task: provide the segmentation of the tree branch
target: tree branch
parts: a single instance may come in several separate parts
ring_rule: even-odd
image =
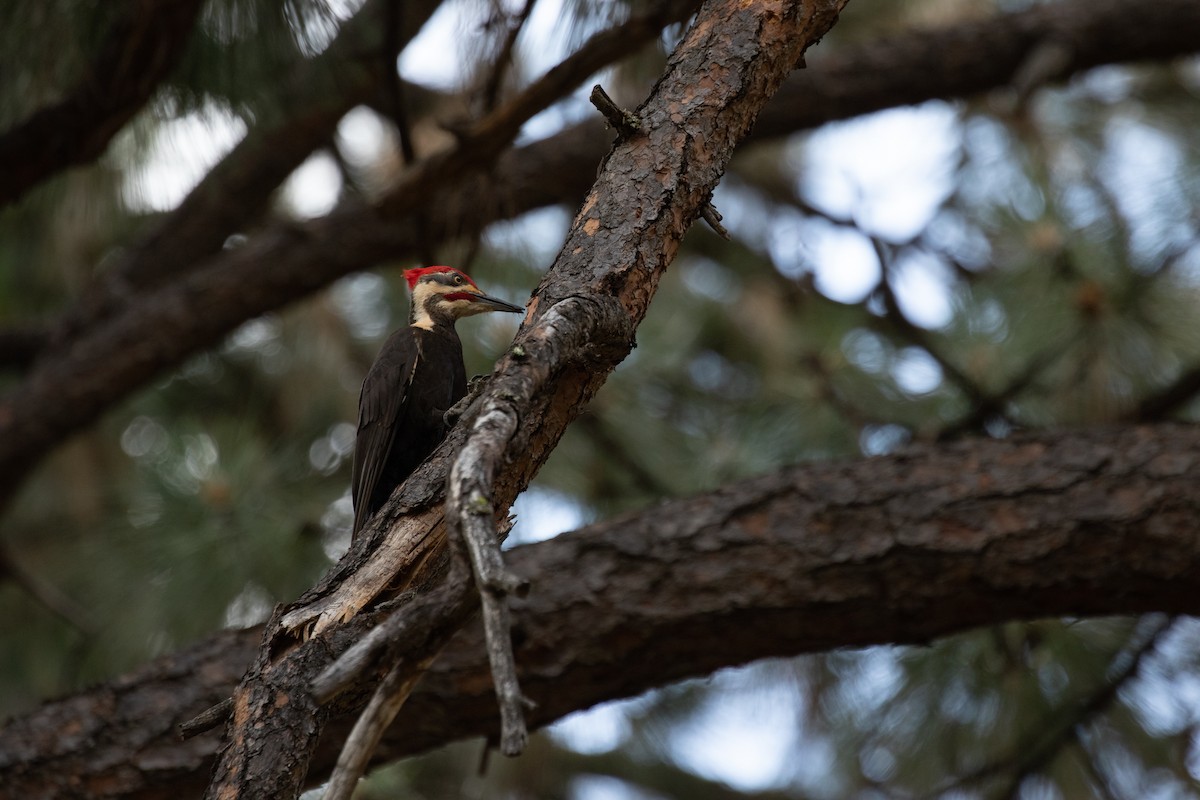
[[[808,47],[832,26],[845,0],[819,4],[777,1],[746,6],[731,0],[709,0],[667,63],[666,70],[641,110],[644,135],[618,144],[607,159],[554,264],[534,294],[522,331],[479,397],[480,409],[461,449],[479,458],[456,460],[447,492],[452,525],[465,531],[487,515],[504,514],[544,462],[569,423],[631,348],[631,333],[644,316],[662,274],[762,106]],[[311,683],[347,627],[338,625],[394,588],[410,588],[400,573],[444,558],[445,532],[439,507],[414,508],[392,524],[390,510],[412,491],[406,483],[360,537],[329,579],[269,622],[258,658],[234,696],[234,712],[227,733],[228,742],[207,792],[208,797],[293,798],[314,749],[324,716],[312,706]],[[454,167],[434,158],[406,177],[406,198],[433,187],[431,175]],[[479,578],[488,591],[511,588],[499,563],[473,557]],[[516,133],[513,113],[503,107],[474,127]],[[424,667],[417,659],[403,674],[393,669],[387,682],[402,688]],[[383,535],[409,545],[370,548]],[[441,642],[455,629],[439,620]],[[317,637],[299,644],[294,637],[297,630]],[[425,481],[436,475],[428,461],[421,473]],[[490,653],[507,649],[492,637]],[[509,104],[525,109],[524,93]],[[511,747],[522,732],[509,728]],[[381,701],[372,706],[386,712],[392,705]]]
[[[1137,677],[1146,661],[1155,654],[1176,620],[1170,617],[1146,620],[1146,629],[1112,659],[1106,678],[1100,685],[1076,698],[1063,703],[1037,724],[1011,754],[984,765],[946,784],[937,794],[984,783],[999,776],[1004,777],[1003,786],[996,796],[1013,797],[1025,780],[1044,769],[1072,742],[1078,740],[1081,731],[1110,708],[1117,701],[1118,693]]]
[[[1165,60],[1196,52],[1199,45],[1191,33],[1200,23],[1200,8],[1191,0],[1166,0],[1149,5],[1131,0],[1076,0],[1035,5],[1026,10],[935,29],[915,29],[814,56],[811,64],[786,83],[756,127],[756,135],[776,136],[890,107],[920,103],[928,100],[962,98],[1010,85],[1029,55],[1046,40],[1069,43],[1071,54],[1057,79],[1065,80],[1078,73],[1105,64]]]
[[[384,83],[379,63],[363,56],[388,38],[401,48],[414,38],[442,0],[423,0],[405,3],[403,13],[390,14],[387,0],[371,0],[344,25],[333,43],[317,58],[303,62],[282,83],[275,96],[277,111],[255,128],[201,180],[177,208],[165,215],[138,243],[119,256],[85,292],[57,324],[53,342],[67,346],[86,329],[128,305],[143,300],[147,291],[187,274],[196,264],[220,251],[231,235],[253,228],[282,182],[317,149],[329,142],[344,114],[379,91]]]
[[[98,53],[69,94],[60,101],[38,111],[0,135],[0,208],[16,200],[37,183],[65,168],[91,160],[103,153],[111,139],[142,107],[180,59],[204,0],[146,0],[127,3],[127,13],[113,25]]]
[[[539,704],[528,720],[539,727],[576,710],[680,679],[761,658],[880,643],[924,643],[936,637],[1012,619],[1150,612],[1200,614],[1200,539],[1194,535],[1194,509],[1200,506],[1200,430],[1191,426],[1165,425],[916,446],[890,457],[803,465],[621,517],[506,554],[510,568],[531,580],[537,591],[512,605],[522,688]],[[197,794],[211,769],[219,738],[212,734],[180,742],[173,728],[228,695],[256,651],[261,629],[223,632],[99,687],[48,704],[0,729],[0,784],[21,797],[169,798]],[[443,651],[396,720],[376,758],[392,759],[497,730],[498,718],[480,629],[469,625]],[[353,717],[348,704],[337,712],[313,758],[309,784],[327,775]]]
[[[428,230],[411,218],[397,219],[379,209],[341,210],[305,224],[275,223],[252,237],[243,247],[215,254],[207,263],[158,291],[147,293],[104,325],[80,335],[76,352],[64,352],[43,364],[0,403],[0,507],[48,451],[163,370],[212,345],[245,320],[287,304],[324,287],[344,275],[388,259],[402,259],[419,251],[421,243],[476,232],[490,223],[550,204],[575,204],[594,178],[594,165],[609,143],[599,121],[588,121],[541,142],[504,154],[489,175],[467,174],[440,190],[423,208]],[[792,76],[756,121],[756,138],[786,135],[826,122],[901,104],[956,97],[1005,85],[1040,30],[1053,30],[1057,38],[1073,42],[1074,58],[1067,73],[1102,64],[1167,58],[1195,51],[1197,44],[1190,32],[1200,27],[1200,5],[1188,0],[1164,0],[1150,5],[1130,0],[1079,0],[1045,5],[939,31],[915,31],[860,45],[815,61],[807,70]]]

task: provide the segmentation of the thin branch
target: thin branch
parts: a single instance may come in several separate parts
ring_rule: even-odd
[[[416,157],[408,115],[403,84],[399,72],[398,59],[407,41],[401,41],[400,32],[401,7],[405,0],[388,0],[385,10],[386,31],[382,49],[384,85],[390,118],[397,127],[402,163],[408,165],[415,163]]]
[[[505,756],[516,756],[524,749],[528,737],[523,711],[531,702],[521,694],[512,648],[508,599],[510,595],[520,596],[528,592],[529,584],[506,568],[500,553],[494,521],[495,510],[490,499],[491,481],[481,475],[464,476],[463,472],[475,464],[496,464],[495,456],[490,458],[477,435],[470,439],[452,469],[447,500],[447,513],[451,521],[451,535],[456,547],[464,549],[468,555],[480,599],[489,659],[501,715],[500,749]],[[508,432],[510,437],[515,430],[513,425]]]
[[[618,106],[599,83],[594,85],[590,94],[590,101],[605,118],[610,126],[618,132],[618,136],[623,140],[631,138],[641,132],[642,128],[641,123],[637,116]]]
[[[1098,796],[1097,800],[1119,800],[1112,790],[1111,780],[1104,773],[1096,757],[1087,745],[1084,737],[1076,736],[1066,747],[1075,753],[1078,761],[1083,769],[1091,779]]]
[[[593,35],[573,53],[520,92],[501,107],[456,133],[465,140],[502,141],[506,143],[516,136],[523,124],[534,115],[565,96],[590,75],[656,38],[666,25],[685,19],[698,5],[698,0],[663,0],[624,22]]]
[[[863,409],[835,385],[833,373],[819,353],[814,352],[805,355],[801,360],[807,373],[815,378],[819,385],[817,398],[826,402],[851,425],[860,431],[867,426],[889,423],[895,424],[894,421],[877,417]]]
[[[8,577],[33,600],[71,627],[87,636],[94,634],[95,625],[88,612],[75,601],[64,593],[56,586],[27,569],[13,558],[7,547],[0,546],[0,578]]]
[[[485,112],[489,112],[496,107],[506,71],[511,66],[516,43],[534,7],[536,0],[525,0],[524,4],[513,20],[508,24],[504,39],[499,48],[481,91],[480,108]]]
[[[312,691],[320,702],[326,703],[353,680],[362,677],[369,664],[384,662],[393,664],[358,718],[346,739],[326,789],[324,800],[348,800],[365,772],[381,738],[452,634],[475,608],[475,597],[470,593],[465,567],[452,571],[444,585],[401,609],[372,630],[314,681]]]
[[[417,665],[419,670],[416,675],[404,665],[397,664],[385,677],[378,687],[349,734],[321,800],[349,800],[365,771],[379,741],[407,699],[428,662]]]
[[[178,725],[178,732],[181,739],[188,739],[212,729],[226,721],[232,712],[233,706],[233,698],[229,697],[214,705],[187,721]]]
[[[980,429],[984,424],[997,417],[1005,415],[1007,406],[1068,353],[1085,335],[1083,329],[1078,329],[1064,341],[1048,346],[1041,352],[1031,357],[1022,370],[1010,379],[1007,384],[994,392],[985,392],[966,414],[937,431],[936,438],[943,441]]]
[[[597,316],[592,301],[569,299],[553,306],[521,337],[519,362],[528,374],[520,381],[508,381],[503,391],[484,391],[476,414],[471,418],[468,439],[454,460],[448,483],[446,509],[452,535],[468,555],[481,601],[489,659],[501,712],[500,750],[509,757],[519,754],[527,742],[524,710],[530,703],[520,692],[512,650],[508,602],[509,595],[521,596],[528,591],[528,583],[504,567],[495,526],[496,477],[510,445],[517,436],[523,409],[531,407],[536,396],[544,392],[550,377],[565,366],[564,359],[581,357],[590,340],[625,328],[626,334],[615,339],[628,341],[630,328],[624,312],[614,301]],[[597,330],[571,322],[580,319],[600,320]]]
[[[728,231],[722,224],[723,218],[712,203],[711,199],[702,207],[700,216],[710,227],[716,233],[723,239],[730,240],[731,237]]]
[[[313,681],[311,691],[320,703],[326,704],[356,681],[362,681],[382,664],[392,665],[353,727],[344,744],[333,771],[324,800],[347,800],[365,771],[383,735],[412,692],[450,638],[477,607],[482,594],[470,592],[470,567],[460,558],[456,558],[443,584],[421,595],[410,593],[396,612],[368,632]],[[501,540],[511,528],[511,522],[507,521],[497,529]]]
[[[1064,747],[1077,738],[1082,728],[1107,711],[1117,699],[1121,689],[1137,677],[1146,660],[1154,655],[1176,621],[1176,617],[1165,617],[1149,622],[1145,630],[1134,635],[1133,640],[1113,658],[1107,678],[1099,687],[1073,703],[1071,709],[1057,709],[1054,717],[1032,727],[1033,732],[1028,740],[1017,746],[1009,757],[999,759],[959,777],[939,790],[938,794],[982,782],[1000,774],[1006,774],[1007,778],[999,794],[1004,797],[1012,797],[1023,781],[1048,766]]]
[[[912,322],[903,311],[892,285],[892,267],[893,261],[889,246],[880,239],[860,229],[860,233],[870,241],[876,252],[880,265],[880,275],[879,290],[883,300],[886,313],[885,319],[889,327],[911,343],[926,351],[934,360],[951,381],[959,387],[973,406],[983,405],[986,398],[985,393],[978,383],[957,366],[934,342],[929,332]]]

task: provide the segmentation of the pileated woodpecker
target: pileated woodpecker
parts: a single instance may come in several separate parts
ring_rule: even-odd
[[[402,483],[438,445],[448,431],[443,415],[468,392],[461,343],[454,326],[457,319],[490,311],[523,312],[523,308],[484,294],[469,276],[447,265],[405,270],[412,297],[409,325],[394,332],[385,343],[363,382],[359,404],[359,421],[352,470],[352,497],[355,511],[353,533],[355,537],[375,511],[382,507],[395,487]]]

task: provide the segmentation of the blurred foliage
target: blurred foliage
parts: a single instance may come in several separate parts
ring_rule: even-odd
[[[1018,105],[1003,94],[831,126],[740,153],[715,199],[735,237],[727,243],[698,225],[666,276],[633,352],[561,443],[524,504],[544,528],[562,527],[806,460],[886,453],[912,440],[1197,415],[1196,399],[1156,411],[1147,403],[1200,363],[1198,205],[1200,200],[1199,69],[1196,62],[1100,69]],[[914,648],[878,648],[748,666],[579,716],[536,738],[529,754],[476,775],[480,745],[462,744],[379,771],[361,797],[948,797],[1194,797],[1199,795],[1200,629],[1193,620],[1139,619],[1013,623]],[[248,322],[222,345],[156,382],[50,457],[1,524],[7,580],[0,582],[0,713],[21,712],[45,697],[113,674],[224,625],[250,624],[312,583],[345,546],[351,516],[347,489],[358,385],[380,342],[408,313],[396,263],[349,279],[283,313]],[[0,319],[12,324],[64,309],[106,258],[154,220],[142,199],[162,189],[140,177],[164,124],[212,107],[248,122],[273,113],[273,81],[322,48],[357,5],[304,0],[214,0],[172,82],[100,163],[64,174],[0,214]],[[0,4],[0,52],[0,120],[5,126],[69,86],[116,7],[60,2]],[[573,209],[548,209],[493,227],[477,241],[447,242],[435,257],[470,269],[488,291],[519,301],[550,263]],[[944,24],[1026,5],[998,0],[855,0],[822,50],[915,24]],[[919,137],[933,125],[945,152],[921,173],[868,181],[838,165],[869,125],[881,151],[918,142],[877,142],[915,119]],[[625,12],[623,4],[565,2],[551,32],[521,37],[508,83],[530,80],[548,41],[564,49]],[[478,6],[463,28],[487,31],[486,43],[465,46],[464,84],[479,84],[522,4]],[[484,372],[515,330],[513,321],[484,318],[461,325],[470,373]],[[624,96],[644,95],[677,31],[606,78]],[[298,213],[285,191],[275,213]],[[902,206],[917,223],[888,222]],[[513,538],[547,535],[518,525]],[[377,173],[399,163],[388,149]]]

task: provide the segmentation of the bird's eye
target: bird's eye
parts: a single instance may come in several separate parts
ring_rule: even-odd
[[[459,285],[463,284],[463,279],[461,275],[455,275],[453,280],[454,284]]]

